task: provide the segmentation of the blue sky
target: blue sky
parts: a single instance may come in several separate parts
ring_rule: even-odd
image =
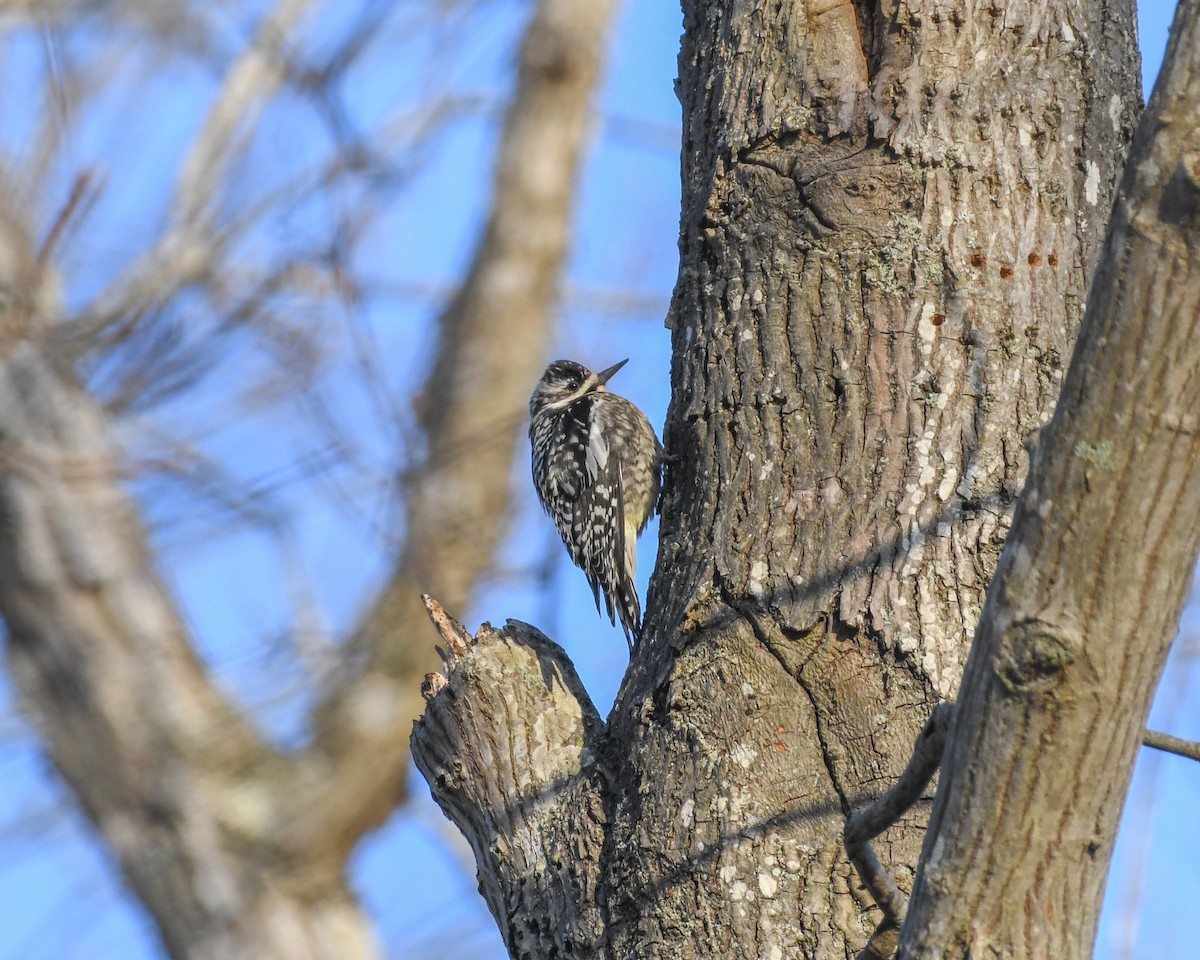
[[[678,205],[678,103],[672,91],[681,18],[674,2],[626,2],[601,99],[601,115],[580,198],[566,312],[553,353],[605,364],[630,355],[622,387],[660,425],[666,413],[670,341],[660,322],[675,278]],[[387,520],[384,494],[350,520],[327,502],[307,502],[283,539],[248,528],[216,535],[210,523],[188,515],[185,492],[152,482],[138,490],[146,501],[176,592],[209,662],[229,688],[252,703],[263,701],[262,687],[278,665],[265,639],[287,627],[288,555],[295,551],[313,572],[314,603],[332,630],[344,629],[384,572],[387,543],[373,533],[375,550],[362,550],[363,532]],[[154,931],[123,891],[118,878],[15,719],[10,688],[0,679],[0,699],[6,706],[0,753],[0,960],[161,957]],[[1200,844],[1193,821],[1200,794],[1200,764],[1142,751],[1113,865],[1096,955],[1103,960],[1189,956],[1196,951],[1187,920],[1200,885]],[[352,877],[391,957],[503,957],[503,948],[449,829],[429,799],[421,799],[363,844],[353,860]],[[192,133],[212,78],[194,67],[164,62],[136,105],[120,100],[89,118],[73,149],[75,158],[104,158],[111,186],[98,213],[97,248],[118,259],[161,223],[163,208],[144,199],[158,189]],[[486,192],[495,125],[486,117],[455,124],[437,138],[371,239],[378,260],[366,266],[401,283],[449,285],[469,257]],[[613,699],[627,659],[620,633],[595,617],[586,583],[566,562],[556,538],[528,494],[505,558],[512,577],[484,589],[465,620],[529,619],[563,640],[603,714]],[[439,84],[492,94],[510,83],[506,70],[523,5],[512,0],[492,5],[437,79],[420,69],[440,56],[436,49],[406,49],[384,83],[352,80],[355,118],[368,125],[400,99]],[[205,448],[251,480],[281,468],[304,442],[303,426],[264,415],[224,421],[204,438]],[[421,375],[431,304],[399,296],[373,302],[366,319],[395,363],[390,373],[398,392]],[[1152,716],[1152,726],[1200,740],[1195,656],[1178,643]],[[320,133],[289,113],[259,158],[278,165],[299,162]],[[1140,22],[1147,91],[1160,63],[1172,4],[1146,0]],[[2,107],[29,97],[14,83],[0,99],[0,143],[20,142],[22,114]],[[646,301],[640,312],[613,313],[588,302],[587,292],[616,288]],[[104,283],[104,268],[79,258],[68,295],[81,301]],[[348,382],[334,400],[348,421],[372,416],[369,399]],[[293,734],[297,705],[261,706],[259,716],[283,739]],[[3,77],[32,77],[38,59],[23,47],[4,51]],[[364,456],[383,473],[388,469],[386,442],[364,440]],[[656,529],[641,540],[642,588],[654,559]],[[292,243],[314,213],[305,210],[277,228]],[[159,411],[166,421],[191,419],[197,412],[186,403]],[[550,589],[540,588],[528,571],[544,568],[551,557]],[[1188,608],[1183,637],[1200,630],[1200,611]],[[564,637],[554,627],[568,621],[585,629]],[[154,133],[130,138],[124,131],[145,129],[150,116]]]

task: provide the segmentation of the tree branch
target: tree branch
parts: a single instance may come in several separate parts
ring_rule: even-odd
[[[440,318],[438,352],[419,407],[429,453],[406,491],[406,540],[394,574],[350,643],[351,653],[316,713],[314,746],[298,759],[312,788],[297,796],[291,845],[302,850],[327,837],[347,850],[365,830],[383,821],[406,790],[408,723],[422,711],[417,686],[429,667],[421,592],[431,592],[456,609],[464,606],[505,532],[510,500],[508,479],[528,395],[544,364],[560,270],[567,251],[574,188],[588,128],[588,103],[592,97],[614,7],[611,0],[580,5],[572,0],[539,0],[521,48],[518,87],[505,120],[489,219],[466,281]]]
[[[62,360],[34,336],[4,345],[0,359],[0,610],[8,630],[7,659],[25,710],[35,718],[49,754],[120,862],[127,879],[157,920],[173,957],[220,957],[250,949],[260,956],[280,955],[281,941],[309,943],[312,952],[286,954],[291,957],[320,957],[332,927],[342,931],[337,956],[364,958],[373,955],[373,945],[359,938],[368,928],[342,884],[341,871],[305,860],[290,862],[285,883],[308,883],[329,895],[320,903],[294,901],[244,855],[247,847],[269,843],[286,784],[271,775],[280,761],[227,702],[192,651],[186,630],[153,567],[135,506],[122,489],[108,424]],[[231,916],[247,926],[239,950],[232,948]],[[220,889],[221,907],[213,910],[210,891]]]
[[[365,958],[375,953],[367,924],[344,884],[345,857],[367,828],[383,821],[404,793],[410,722],[420,712],[415,687],[424,665],[414,647],[424,620],[416,592],[425,586],[462,605],[501,541],[509,499],[508,480],[525,398],[543,363],[589,110],[613,4],[540,0],[522,47],[521,78],[503,132],[493,209],[465,286],[443,317],[437,362],[426,392],[427,459],[412,481],[405,549],[396,574],[351,646],[366,651],[338,675],[315,718],[315,743],[307,750],[285,755],[266,744],[211,682],[157,573],[134,504],[122,489],[111,423],[80,383],[54,321],[62,312],[49,283],[30,292],[34,246],[16,224],[0,217],[0,609],[9,631],[8,657],[27,710],[44,726],[48,751],[121,861],[122,869],[158,921],[169,951],[176,957],[266,956]],[[221,239],[210,214],[212,197],[244,144],[240,134],[284,79],[280,48],[308,0],[282,0],[228,77],[178,184],[171,224],[161,243],[97,301],[99,322],[137,315],[206,270]]]
[[[254,123],[287,76],[284,50],[311,5],[311,0],[279,0],[262,19],[256,36],[228,70],[199,133],[189,149],[176,184],[168,229],[156,245],[107,286],[96,300],[86,326],[99,330],[110,322],[141,314],[149,305],[163,303],[184,286],[202,276],[226,255],[228,245],[212,215],[222,182],[235,159],[246,150]]]
[[[534,628],[513,619],[499,632],[486,623],[473,638],[433,600],[425,598],[431,618],[447,646],[445,673],[430,674],[425,683],[426,712],[414,725],[411,741],[412,755],[441,809],[467,837],[479,867],[480,886],[513,958],[592,955],[587,943],[598,943],[604,929],[598,905],[586,887],[590,875],[588,861],[600,853],[604,815],[595,765],[604,737],[604,726],[564,651]]]
[[[868,806],[854,812],[847,820],[844,832],[846,850],[864,883],[884,916],[866,947],[859,955],[860,960],[891,955],[896,945],[906,910],[905,899],[890,873],[879,862],[870,841],[899,820],[901,816],[919,801],[940,765],[947,731],[952,722],[955,706],[947,702],[936,706],[917,739],[912,756],[895,784],[881,797]]]
[[[1142,740],[1143,745],[1162,751],[1172,753],[1184,757],[1200,761],[1200,742],[1187,740],[1158,731],[1146,730]]]

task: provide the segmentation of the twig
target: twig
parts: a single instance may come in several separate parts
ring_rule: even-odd
[[[67,200],[58,213],[36,255],[34,269],[36,276],[40,277],[69,223],[74,216],[92,185],[92,173],[85,170],[76,176]]]
[[[884,917],[860,955],[859,960],[888,957],[895,949],[907,906],[906,900],[891,875],[878,860],[870,841],[892,825],[920,799],[941,762],[946,735],[954,714],[954,703],[940,703],[933,711],[917,739],[912,757],[896,782],[885,794],[866,807],[856,811],[848,818],[844,832],[845,849]]]
[[[440,603],[428,594],[422,594],[421,597],[430,618],[442,638],[449,646],[453,659],[465,656],[474,643],[472,636],[461,624],[447,613]]]
[[[1200,742],[1187,740],[1158,731],[1146,730],[1144,733],[1142,743],[1146,746],[1195,760],[1200,761]]]
[[[251,143],[251,132],[270,99],[287,79],[286,50],[313,0],[280,0],[261,20],[254,39],[225,72],[220,88],[184,158],[171,202],[169,226],[155,245],[106,286],[87,311],[90,321],[100,327],[137,312],[148,304],[164,302],[194,279],[204,276],[227,249],[229,233],[218,229],[211,212],[221,192],[221,183],[238,157],[243,156]]]

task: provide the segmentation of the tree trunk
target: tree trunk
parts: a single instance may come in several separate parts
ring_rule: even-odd
[[[504,758],[500,776],[477,756],[496,717],[478,711],[534,652],[544,663],[525,683],[568,665],[537,645],[521,647],[522,627],[464,648],[415,733],[416,757],[444,808],[480,849],[482,885],[514,956],[730,956],[842,958],[863,948],[880,918],[841,849],[844,818],[895,780],[934,704],[953,697],[1026,470],[1025,446],[1054,408],[1139,101],[1132,3],[1021,4],[958,12],[899,4],[687,2],[679,78],[684,114],[681,268],[669,319],[673,338],[672,399],[665,439],[672,460],[645,635],[604,730],[566,738],[532,714],[504,713],[502,736],[535,751],[574,752],[580,773],[562,765],[550,779],[578,833],[569,870],[553,873],[557,849],[519,753]],[[927,814],[918,808],[883,835],[876,848],[904,891],[911,889]],[[478,813],[498,806],[522,821],[519,858],[506,819]]]
[[[902,957],[1090,957],[1118,821],[1149,707],[1191,583],[1200,544],[1200,127],[1200,2],[1185,0],[1179,6],[1162,74],[1136,137],[1079,341],[1053,421],[1043,432],[970,657],[904,938]]]

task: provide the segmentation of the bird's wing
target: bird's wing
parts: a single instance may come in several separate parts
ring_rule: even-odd
[[[598,611],[603,597],[607,615],[615,622],[613,583],[620,568],[617,559],[624,556],[624,525],[621,521],[623,506],[619,465],[593,415],[593,397],[583,397],[560,414],[564,442],[556,451],[547,476],[562,507],[554,518],[573,562],[583,570],[591,588]]]

